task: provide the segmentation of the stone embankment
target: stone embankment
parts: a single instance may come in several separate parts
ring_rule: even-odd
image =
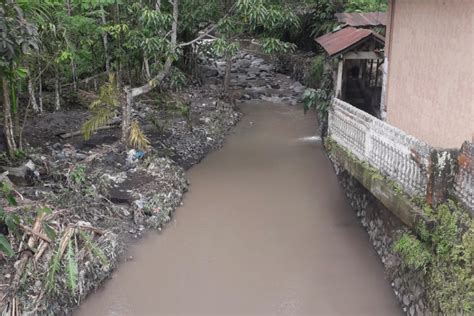
[[[422,271],[414,271],[405,267],[399,254],[393,249],[397,238],[403,233],[411,230],[405,225],[390,211],[341,166],[335,158],[329,153],[330,160],[333,164],[337,177],[352,207],[356,213],[363,227],[366,229],[372,244],[383,264],[390,280],[394,292],[397,297],[404,312],[410,316],[415,316],[432,315],[427,307],[427,303],[425,295],[425,285]]]

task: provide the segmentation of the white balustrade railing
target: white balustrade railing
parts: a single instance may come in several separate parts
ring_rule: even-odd
[[[330,137],[346,148],[361,160],[366,162],[400,185],[408,195],[425,195],[427,189],[431,147],[425,143],[386,123],[347,103],[335,97],[329,112],[328,130]]]

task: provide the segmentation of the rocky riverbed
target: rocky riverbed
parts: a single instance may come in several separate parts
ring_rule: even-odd
[[[231,71],[231,87],[235,94],[236,98],[242,101],[251,100],[260,100],[295,105],[300,102],[305,88],[301,83],[292,79],[288,76],[280,73],[274,68],[272,60],[266,60],[262,57],[250,53],[240,52],[233,60]],[[209,58],[202,58],[200,61],[200,76],[202,81],[208,85],[210,90],[218,90],[225,74],[225,62],[219,59]]]

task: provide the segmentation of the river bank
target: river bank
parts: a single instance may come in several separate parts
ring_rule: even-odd
[[[82,108],[45,114],[30,121],[25,129],[26,138],[31,142],[24,165],[16,169],[9,168],[9,175],[4,174],[4,180],[10,182],[17,205],[3,205],[7,213],[22,208],[21,221],[28,231],[22,231],[11,242],[13,249],[20,249],[20,243],[27,242],[32,253],[20,253],[11,258],[1,258],[0,281],[1,309],[7,313],[67,314],[111,274],[128,245],[141,237],[146,229],[160,229],[169,221],[188,188],[185,170],[198,162],[210,152],[221,146],[228,131],[241,117],[234,100],[271,99],[297,104],[304,87],[282,75],[274,73],[271,65],[255,55],[241,53],[235,59],[232,70],[232,105],[221,99],[220,86],[224,73],[223,61],[203,57],[200,62],[201,85],[188,88],[175,95],[173,105],[169,107],[154,101],[161,96],[152,94],[137,103],[133,115],[141,124],[152,145],[147,152],[128,150],[119,143],[119,129],[110,129],[98,132],[86,142],[77,131],[90,114]],[[18,177],[13,174],[20,169],[25,172]]]

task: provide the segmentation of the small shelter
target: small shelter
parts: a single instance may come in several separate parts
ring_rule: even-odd
[[[315,40],[326,52],[329,58],[338,58],[338,65],[335,78],[335,96],[365,111],[370,114],[378,117],[380,115],[379,110],[382,86],[382,66],[384,58],[383,50],[385,41],[384,37],[369,29],[357,28],[348,26],[316,38]]]

